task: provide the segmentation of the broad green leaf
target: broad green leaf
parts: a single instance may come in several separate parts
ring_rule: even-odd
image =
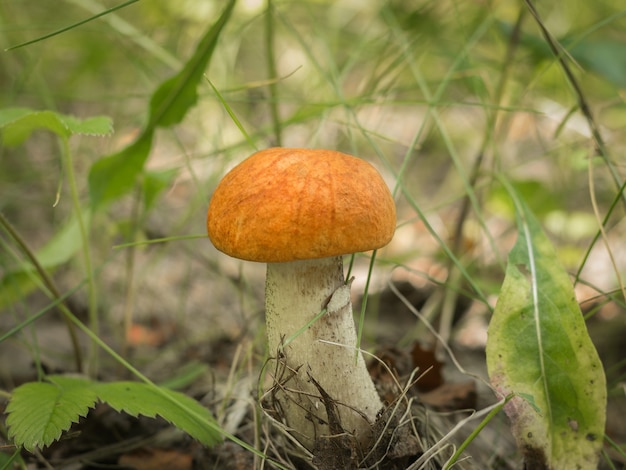
[[[148,128],[153,128],[158,126],[165,127],[180,123],[188,111],[196,104],[198,96],[197,89],[216,46],[220,33],[228,21],[236,0],[231,0],[216,23],[208,30],[200,41],[194,53],[179,73],[162,83],[152,96],[150,103],[150,114]]]
[[[83,379],[57,376],[52,379],[53,383],[37,382],[27,383],[16,388],[6,409],[7,416],[8,435],[18,446],[22,446],[31,452],[37,447],[47,446],[60,437],[62,432],[68,430],[73,423],[78,421],[79,417],[86,416],[89,409],[95,405],[97,397],[89,381]]]
[[[69,221],[55,233],[51,239],[34,254],[40,266],[48,270],[53,269],[69,261],[82,246],[83,240],[81,236],[78,220],[74,213]],[[14,267],[3,266],[4,274],[0,279],[0,309],[12,304],[34,290],[37,286],[33,279],[35,268],[30,262],[26,262],[21,265]],[[84,209],[81,216],[87,228],[90,224],[90,209]]]
[[[540,217],[563,207],[563,202],[555,191],[546,184],[540,181],[528,179],[530,180],[516,180],[511,183],[515,190],[535,214]],[[515,205],[511,199],[506,189],[501,186],[496,186],[490,190],[488,201],[490,208],[513,218],[515,215]]]
[[[84,120],[47,110],[41,111],[36,111],[24,108],[0,109],[0,128],[2,128],[3,144],[9,146],[16,146],[22,143],[36,130],[45,129],[54,133],[63,139],[67,139],[75,134],[98,135],[104,135],[112,133],[112,122],[110,118],[102,116],[88,118]]]
[[[504,408],[511,421],[512,431],[525,458],[527,468],[570,469],[596,469],[602,447],[606,410],[606,382],[602,365],[590,339],[568,275],[559,263],[555,250],[528,208],[514,196],[518,213],[518,240],[510,253],[505,278],[489,328],[487,348],[487,363],[490,380],[495,389],[505,397],[512,393],[516,395]]]
[[[218,425],[208,410],[202,406],[195,400],[181,393],[163,388],[157,389],[144,383],[134,382],[99,383],[96,389],[100,399],[118,411],[123,411],[133,416],[143,415],[150,417],[160,416],[177,427],[207,446],[214,445],[222,440]]]
[[[135,184],[136,178],[142,170],[149,154],[152,142],[152,132],[142,135],[137,141],[115,154],[103,158],[94,163],[91,168],[88,176],[90,200],[93,208],[97,208],[118,198],[131,191]]]
[[[147,212],[150,208],[151,209],[161,191],[168,187],[178,172],[176,169],[168,169],[170,170],[158,171],[150,171],[144,173],[143,183],[142,187],[143,191],[143,197],[144,207]]]
[[[97,208],[107,204],[131,191],[149,156],[154,134],[158,127],[168,127],[180,122],[197,101],[197,88],[214,50],[221,31],[228,21],[236,0],[231,0],[220,17],[208,30],[199,43],[194,53],[179,73],[163,82],[152,95],[148,122],[137,141],[116,154],[105,157],[94,164],[89,172],[89,184],[92,207]]]
[[[21,271],[22,272],[16,272],[8,273],[0,278],[0,311],[17,302],[33,292],[38,287],[32,278],[32,274]]]
[[[574,59],[585,69],[596,73],[614,85],[621,88],[626,88],[626,42],[613,39],[588,40],[586,40],[575,43],[569,50]]]
[[[39,263],[44,267],[48,268],[60,265],[66,262],[81,248],[83,241],[80,230],[78,219],[74,213],[64,227],[61,227],[47,243],[37,251],[36,256]],[[86,227],[90,227],[91,214],[89,209],[86,208],[81,211],[81,219]]]
[[[573,59],[586,70],[594,73],[616,86],[622,88],[626,88],[626,42],[613,38],[590,39],[586,38],[579,40],[574,37],[558,38],[559,42]],[[536,61],[549,60],[554,60],[554,54],[542,36],[527,33],[522,33],[520,41],[533,56]],[[504,22],[497,22],[503,34],[510,35],[513,28],[512,24]]]

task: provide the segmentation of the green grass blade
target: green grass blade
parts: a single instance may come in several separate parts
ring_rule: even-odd
[[[224,107],[233,122],[237,127],[252,149],[256,151],[258,150],[253,140],[247,132],[239,119],[232,108],[217,88],[208,77],[205,77],[207,82],[211,87],[220,102]]]
[[[93,16],[80,21],[40,37],[6,48],[5,51],[9,51],[30,45],[50,38],[75,28],[125,7],[131,4],[140,1],[138,0],[129,0],[122,4],[115,6]]]

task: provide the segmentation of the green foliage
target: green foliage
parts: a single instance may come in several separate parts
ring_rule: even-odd
[[[6,410],[8,414],[7,421],[9,428],[9,437],[15,441],[16,445],[21,446],[32,452],[35,448],[48,445],[60,438],[62,431],[67,431],[73,422],[77,422],[80,416],[86,416],[89,409],[95,405],[97,398],[96,392],[89,386],[88,382],[77,379],[62,379],[57,383],[27,383],[15,389]]]
[[[11,18],[11,27],[0,36],[0,209],[34,248],[30,257],[8,230],[0,234],[0,309],[8,325],[0,341],[17,342],[30,350],[35,364],[55,353],[38,343],[39,321],[71,298],[67,307],[91,310],[105,325],[118,325],[118,319],[108,316],[123,310],[129,324],[138,313],[181,320],[180,332],[192,330],[202,336],[195,322],[208,315],[211,331],[232,331],[222,308],[238,298],[242,314],[251,314],[259,299],[244,269],[234,283],[206,242],[161,243],[202,236],[206,196],[232,159],[244,158],[249,149],[284,143],[344,150],[374,161],[383,171],[399,202],[398,243],[377,255],[375,268],[392,265],[400,276],[419,276],[429,297],[424,310],[446,342],[455,335],[461,296],[472,298],[472,311],[489,315],[492,297],[500,296],[489,337],[489,368],[506,401],[521,451],[535,445],[536,454],[559,458],[568,453],[573,468],[586,458],[595,459],[601,436],[604,394],[583,381],[605,384],[569,283],[534,216],[559,239],[558,256],[579,272],[577,283],[596,283],[582,268],[597,268],[594,257],[601,233],[593,238],[601,219],[609,236],[621,240],[622,182],[619,171],[613,186],[606,179],[600,157],[589,166],[590,155],[602,154],[602,159],[620,168],[619,154],[612,155],[598,136],[606,133],[611,147],[621,149],[624,137],[614,130],[625,126],[622,89],[626,88],[625,13],[608,0],[485,5],[479,2],[389,2],[369,6],[344,1],[267,2],[259,7],[235,2],[124,2],[107,10],[99,1],[70,1],[62,10],[50,2],[0,2],[0,18]],[[47,382],[27,384],[15,390],[8,415],[13,438],[31,448],[54,441],[94,404],[103,400],[116,409],[154,417],[156,412],[205,443],[220,435],[208,413],[192,400],[164,389],[133,382],[100,383],[55,375]],[[109,355],[96,366],[109,371],[111,357],[141,381],[141,349],[124,348],[123,331],[106,331],[111,347],[102,341],[94,321],[79,328]],[[206,364],[192,364],[159,383],[185,384],[206,373]],[[67,139],[76,135],[110,135],[113,116],[117,135],[101,150],[90,139],[75,138],[71,150],[80,150],[73,166]],[[504,261],[500,256],[517,213],[521,237],[511,254],[503,286]],[[53,132],[67,158],[55,159],[60,149],[44,147],[31,135],[39,130]],[[464,460],[468,444],[504,404],[503,400],[458,448],[454,461]],[[494,183],[494,174],[504,174],[519,197],[512,201],[510,191]],[[42,307],[25,296],[38,288],[51,299]],[[52,294],[36,264],[53,277],[60,292]],[[608,290],[619,286],[599,286],[600,303],[616,298]],[[63,189],[74,179],[72,214]],[[598,201],[590,208],[589,194],[596,183]],[[413,341],[424,329],[421,324],[406,336]],[[144,243],[158,243],[158,248],[126,249]],[[200,287],[210,282],[216,294],[203,294]],[[529,5],[536,3],[540,16],[529,15]],[[579,86],[562,69],[568,63]],[[557,38],[556,54],[545,36]],[[56,184],[59,205],[51,207]],[[83,271],[76,259],[89,259]],[[547,35],[538,26],[545,17]],[[70,114],[96,116],[80,120]],[[503,458],[496,442],[491,450]]]
[[[189,110],[196,104],[198,97],[197,88],[209,63],[220,35],[229,18],[236,1],[231,0],[218,20],[207,31],[199,43],[194,53],[178,73],[161,84],[153,94],[150,101],[148,122],[139,138],[132,144],[116,154],[102,158],[92,166],[89,175],[90,198],[93,207],[97,208],[107,204],[129,192],[134,186],[137,178],[142,170],[151,150],[154,133],[158,127],[169,127],[180,123]]]
[[[626,88],[626,43],[618,38],[589,39],[585,34],[583,37],[567,37],[560,39],[559,43],[563,46],[563,53],[568,55],[579,65],[620,88]],[[537,61],[553,60],[553,54],[543,38],[526,32],[521,38],[522,43]],[[513,28],[511,24],[501,22],[499,26],[505,34],[510,34]]]
[[[134,187],[137,177],[141,171],[148,157],[152,144],[152,132],[144,134],[132,144],[119,152],[102,158],[91,166],[89,177],[89,185],[91,204],[95,208],[110,202],[126,194]]]
[[[567,272],[561,267],[554,249],[532,214],[518,197],[514,195],[518,218],[518,240],[510,253],[505,278],[489,328],[489,337],[487,345],[487,363],[491,383],[502,396],[517,394],[504,408],[511,421],[512,430],[529,468],[571,469],[596,469],[603,440],[607,395],[604,371],[595,348],[590,339]],[[533,397],[527,401],[522,396]]]
[[[55,233],[51,239],[38,250],[34,254],[41,267],[48,270],[52,270],[66,263],[81,249],[83,242],[77,217],[73,215],[68,222]],[[25,262],[4,272],[0,279],[0,309],[5,308],[34,290],[37,286],[35,268],[31,262]],[[88,224],[91,216],[89,209],[83,209],[82,218]]]
[[[144,173],[144,177],[142,181],[142,198],[144,205],[144,209],[147,213],[151,209],[157,200],[157,198],[161,192],[167,188],[175,177],[178,172],[174,169],[167,169],[169,170],[157,171],[147,171]]]
[[[123,411],[133,416],[143,415],[149,417],[160,416],[204,444],[210,446],[222,441],[218,427],[208,410],[191,398],[178,392],[144,383],[132,382],[121,382],[101,383],[82,378],[55,375],[47,377],[48,382],[37,382],[27,383],[15,389],[7,407],[9,436],[16,444],[32,452],[36,448],[46,446],[59,439],[64,431],[66,431],[100,401],[108,404],[117,411]]]
[[[2,143],[8,147],[21,146],[35,131],[44,130],[52,132],[60,139],[63,149],[68,152],[68,140],[75,135],[103,136],[113,133],[112,121],[109,117],[99,116],[82,119],[48,110],[38,111],[26,108],[7,108],[0,110],[0,130],[2,134]],[[52,269],[69,261],[84,244],[80,223],[81,219],[87,226],[90,218],[90,209],[84,208],[72,216],[68,222],[56,232],[50,240],[34,254],[38,262],[44,269]],[[33,276],[35,269],[31,263],[25,263],[5,270],[0,281],[0,308],[7,306],[34,290],[37,285]]]
[[[16,146],[22,144],[35,130],[46,129],[54,133],[62,139],[69,139],[72,135],[81,134],[86,135],[103,136],[113,132],[112,122],[110,118],[102,116],[88,118],[83,120],[70,116],[47,110],[43,111],[37,111],[26,108],[8,108],[0,110],[0,129],[2,133],[2,143],[7,146]]]

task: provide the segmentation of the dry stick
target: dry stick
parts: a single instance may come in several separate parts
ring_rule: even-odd
[[[23,253],[32,264],[47,288],[55,300],[60,300],[62,296],[43,266],[39,262],[34,253],[21,236],[12,226],[0,211],[0,223],[18,245]],[[74,353],[74,357],[77,371],[82,373],[82,355],[74,326],[67,315],[70,310],[65,301],[61,300],[59,304],[59,308],[67,327]]]
[[[493,133],[492,128],[496,125],[498,114],[498,107],[502,100],[510,69],[520,38],[522,25],[526,10],[522,9],[519,14],[508,44],[503,70],[497,87],[494,111],[488,115],[485,135],[478,152],[469,178],[469,185],[474,188],[477,183],[488,145],[492,140]],[[441,317],[439,330],[440,336],[447,341],[450,335],[454,311],[460,289],[449,287],[457,285],[461,277],[457,270],[455,270],[453,261],[449,257],[447,269],[449,276],[444,288],[445,292],[441,309]],[[462,200],[461,207],[458,217],[453,238],[452,252],[459,258],[462,245],[464,224],[468,217],[471,203],[469,195],[465,195]]]

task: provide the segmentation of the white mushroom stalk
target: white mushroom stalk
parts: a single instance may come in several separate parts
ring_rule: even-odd
[[[361,353],[357,349],[357,338],[350,297],[350,286],[344,282],[342,256],[319,259],[268,264],[266,283],[266,319],[269,350],[277,359],[274,397],[286,423],[299,434],[298,438],[306,447],[313,448],[315,438],[333,436],[339,432],[354,436],[361,446],[368,446],[372,438],[372,425],[383,405],[372,381]],[[331,404],[339,416],[328,415],[327,408]]]

